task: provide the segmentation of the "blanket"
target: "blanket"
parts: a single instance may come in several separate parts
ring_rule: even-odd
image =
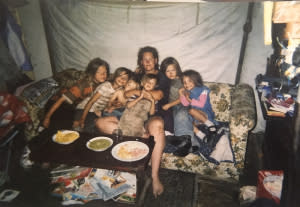
[[[216,145],[213,147],[210,146],[201,139],[201,138],[197,137],[198,143],[199,141],[200,146],[194,153],[199,155],[205,157],[208,161],[218,165],[222,162],[231,162],[235,163],[235,159],[232,147],[230,140],[230,135],[229,124],[225,122],[222,122],[217,125],[217,136]],[[202,131],[206,134],[208,132]]]

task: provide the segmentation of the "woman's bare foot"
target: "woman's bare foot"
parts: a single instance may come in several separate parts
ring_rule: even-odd
[[[156,199],[157,197],[157,196],[162,194],[164,190],[164,187],[160,181],[159,178],[153,178],[152,180],[153,194]]]

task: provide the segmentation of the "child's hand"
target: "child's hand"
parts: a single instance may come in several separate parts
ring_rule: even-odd
[[[50,118],[48,118],[46,117],[43,121],[43,126],[46,128],[48,128],[50,124]]]
[[[169,104],[166,104],[162,106],[162,109],[166,111],[170,108]]]
[[[95,111],[94,113],[99,117],[103,116],[102,115],[102,112],[100,111]],[[110,111],[110,113],[111,113],[111,112]]]
[[[183,96],[184,94],[185,89],[184,88],[180,88],[179,91],[178,91],[180,96]]]
[[[186,90],[184,90],[183,95],[187,97],[185,98],[189,98],[190,94],[190,92]]]
[[[112,102],[111,105],[116,108],[119,108],[123,106],[124,105],[120,102],[116,100]]]
[[[73,126],[71,127],[76,128],[80,127],[80,121],[76,120],[73,122]]]
[[[153,101],[154,99],[151,93],[150,93],[146,91],[141,92],[143,93],[144,98],[149,99],[147,100]]]
[[[84,124],[85,121],[81,119],[79,121],[79,125],[82,130],[84,127],[85,122]]]
[[[135,100],[140,100],[144,98],[145,91],[143,90],[142,89],[140,96]]]
[[[109,107],[105,109],[106,112],[111,113],[112,113],[115,108],[116,107]],[[96,113],[95,114],[98,116]]]
[[[179,91],[179,95],[182,96],[189,97],[190,93],[189,91],[188,91],[184,88],[180,88]]]

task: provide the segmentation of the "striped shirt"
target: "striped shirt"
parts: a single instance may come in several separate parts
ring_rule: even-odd
[[[101,111],[105,109],[106,108],[111,97],[116,90],[113,88],[111,82],[107,81],[98,86],[95,90],[95,93],[100,93],[100,96],[92,106],[89,112]],[[78,104],[76,108],[79,109],[83,109],[90,99],[90,97],[88,97]]]

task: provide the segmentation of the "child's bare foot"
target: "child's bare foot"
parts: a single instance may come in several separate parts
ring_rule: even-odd
[[[162,194],[164,190],[164,187],[160,181],[159,178],[153,178],[152,182],[153,192],[154,197],[157,198],[157,196]]]

